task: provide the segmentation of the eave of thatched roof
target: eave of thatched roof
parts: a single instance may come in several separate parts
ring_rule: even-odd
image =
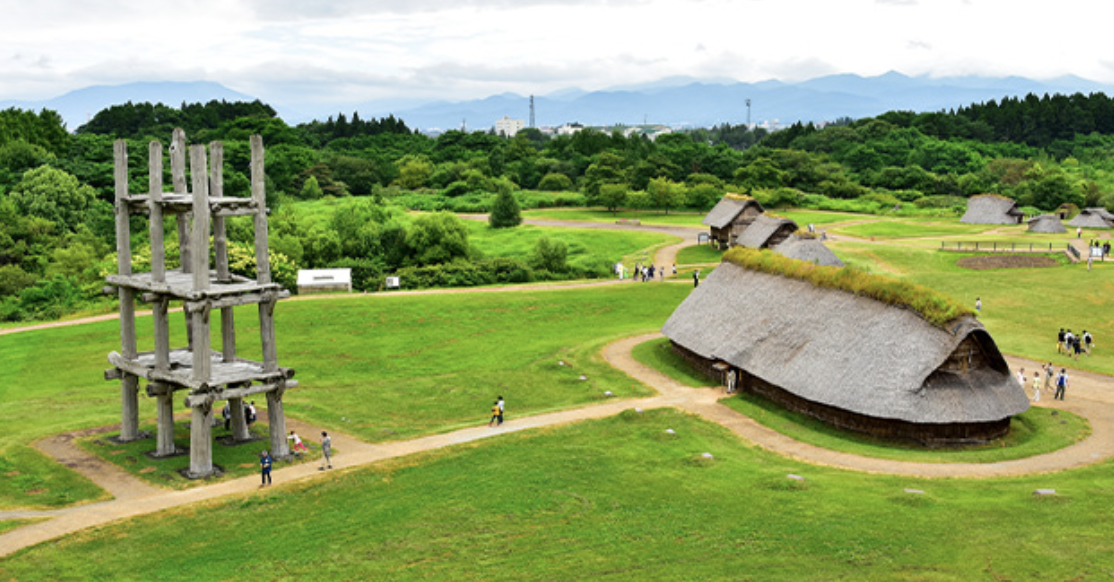
[[[1068,222],[1069,226],[1087,228],[1110,228],[1114,227],[1114,216],[1103,208],[1088,208],[1081,211],[1078,215]]]
[[[1065,233],[1067,230],[1057,215],[1043,214],[1028,220],[1028,232],[1051,234]]]
[[[757,206],[760,213],[763,211],[762,205],[753,199],[729,195],[723,197],[711,211],[706,215],[702,221],[703,224],[713,228],[723,228],[732,223],[740,213],[741,213],[749,206]]]
[[[1018,209],[1015,201],[1001,196],[991,195],[972,196],[968,201],[967,211],[961,219],[962,223],[983,224],[1018,224],[1018,217],[1024,216],[1023,212]]]
[[[773,251],[787,257],[812,263],[822,266],[830,266],[841,267],[845,264],[828,248],[820,241],[814,238],[807,238],[796,236],[791,236],[782,243],[775,247]]]
[[[1029,402],[988,333],[978,321],[967,317],[948,329],[936,328],[912,311],[841,291],[816,287],[807,282],[751,271],[725,261],[680,305],[661,330],[671,340],[705,358],[725,361],[807,400],[873,417],[920,423],[968,423],[998,420],[1027,410]],[[968,375],[944,373],[933,374],[968,336],[975,339],[992,365]]]
[[[767,247],[770,240],[779,230],[786,229],[793,233],[798,228],[795,222],[789,219],[781,218],[774,218],[762,213],[736,238],[736,244],[747,248],[758,249]]]

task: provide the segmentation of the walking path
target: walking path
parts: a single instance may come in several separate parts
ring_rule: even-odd
[[[717,402],[724,395],[717,389],[687,387],[634,360],[630,352],[636,344],[662,337],[658,332],[627,338],[605,346],[601,355],[613,366],[658,391],[658,396],[639,399],[609,400],[596,405],[515,419],[495,429],[485,425],[406,441],[369,444],[335,431],[331,433],[338,453],[334,459],[337,469],[362,466],[379,461],[524,430],[611,416],[635,406],[646,408],[674,407],[699,415],[768,450],[804,462],[866,472],[925,477],[1000,477],[1057,471],[1092,464],[1114,456],[1114,397],[1109,392],[1110,378],[1076,371],[1067,402],[1041,402],[1042,406],[1068,410],[1090,419],[1093,432],[1089,438],[1059,451],[1023,459],[985,464],[961,463],[915,463],[858,456],[801,443],[765,427]],[[259,490],[258,476],[249,476],[185,490],[163,490],[143,483],[119,469],[89,455],[72,444],[76,434],[43,439],[37,446],[85,475],[117,497],[110,501],[46,511],[23,510],[0,512],[0,519],[50,518],[42,522],[26,525],[0,535],[0,558],[22,548],[113,521],[231,495],[245,495]],[[320,473],[316,461],[276,469],[273,476],[280,484],[327,477],[330,472]],[[316,437],[322,429],[288,418],[288,426],[304,435]],[[1011,365],[1035,369],[1038,364],[1010,357]]]

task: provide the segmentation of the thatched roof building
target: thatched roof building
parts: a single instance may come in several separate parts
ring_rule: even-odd
[[[844,263],[829,249],[819,240],[813,237],[793,235],[772,249],[776,253],[795,259],[823,266],[843,267]]]
[[[726,365],[739,371],[738,387],[840,427],[888,438],[909,439],[932,445],[989,441],[1008,433],[1010,417],[1028,409],[1028,400],[989,334],[978,321],[967,316],[941,329],[911,310],[838,290],[817,287],[808,282],[749,270],[725,261],[682,303],[662,328],[681,356],[712,377]]]
[[[1114,216],[1104,208],[1087,208],[1082,210],[1078,215],[1068,222],[1069,226],[1087,228],[1114,228]]]
[[[1043,214],[1028,220],[1028,232],[1051,234],[1065,233],[1067,230],[1058,216],[1051,214]]]
[[[760,249],[775,247],[783,242],[798,230],[798,225],[790,219],[771,217],[765,213],[756,217],[751,224],[742,231],[735,239],[734,244],[745,248]]]
[[[726,194],[701,222],[710,227],[711,237],[721,248],[726,248],[734,244],[735,238],[753,222],[755,218],[764,212],[764,208],[752,197],[734,194]]]
[[[1001,196],[989,194],[970,197],[966,212],[960,222],[976,224],[1020,224],[1024,218],[1024,213],[1017,206],[1014,200]]]

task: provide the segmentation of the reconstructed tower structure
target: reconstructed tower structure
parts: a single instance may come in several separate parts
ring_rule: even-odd
[[[164,193],[162,144],[153,140],[149,146],[149,186],[147,194],[129,194],[127,142],[115,141],[115,200],[118,272],[106,278],[119,294],[121,351],[109,354],[110,368],[104,377],[121,380],[122,414],[120,441],[141,439],[138,427],[138,393],[140,377],[147,381],[146,393],[157,400],[157,456],[177,455],[174,443],[173,394],[185,390],[184,406],[192,410],[188,478],[202,478],[216,473],[212,460],[212,433],[214,404],[223,400],[230,406],[233,440],[251,440],[244,412],[243,398],[258,394],[266,394],[271,456],[281,459],[289,455],[282,401],[285,390],[297,385],[293,370],[278,366],[273,312],[277,301],[290,293],[271,281],[265,199],[263,143],[260,135],[251,136],[251,198],[223,196],[223,144],[219,142],[188,147],[192,191],[187,191],[185,134],[180,128],[174,131],[170,152],[172,190]],[[255,280],[230,273],[225,220],[229,216],[253,215],[256,266]],[[257,305],[262,349],[261,361],[246,360],[237,356],[233,309],[245,305]],[[132,273],[130,217],[138,213],[150,217],[151,272]],[[153,307],[154,351],[138,352],[135,304],[137,298]],[[167,270],[163,218],[168,216],[176,216],[181,268]],[[185,316],[187,347],[171,348],[168,310],[171,302],[180,302]],[[212,350],[210,327],[219,310],[221,351]]]

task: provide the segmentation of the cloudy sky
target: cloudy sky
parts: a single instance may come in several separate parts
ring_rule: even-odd
[[[81,87],[143,81],[212,81],[270,102],[282,104],[384,102],[469,99],[505,92],[542,95],[564,88],[599,89],[681,75],[712,79],[793,81],[834,73],[880,74],[894,70],[910,75],[1016,75],[1042,79],[1068,74],[1114,84],[1114,54],[1107,39],[1109,25],[1101,0],[779,0],[192,0],[0,0],[0,99],[44,100]]]

